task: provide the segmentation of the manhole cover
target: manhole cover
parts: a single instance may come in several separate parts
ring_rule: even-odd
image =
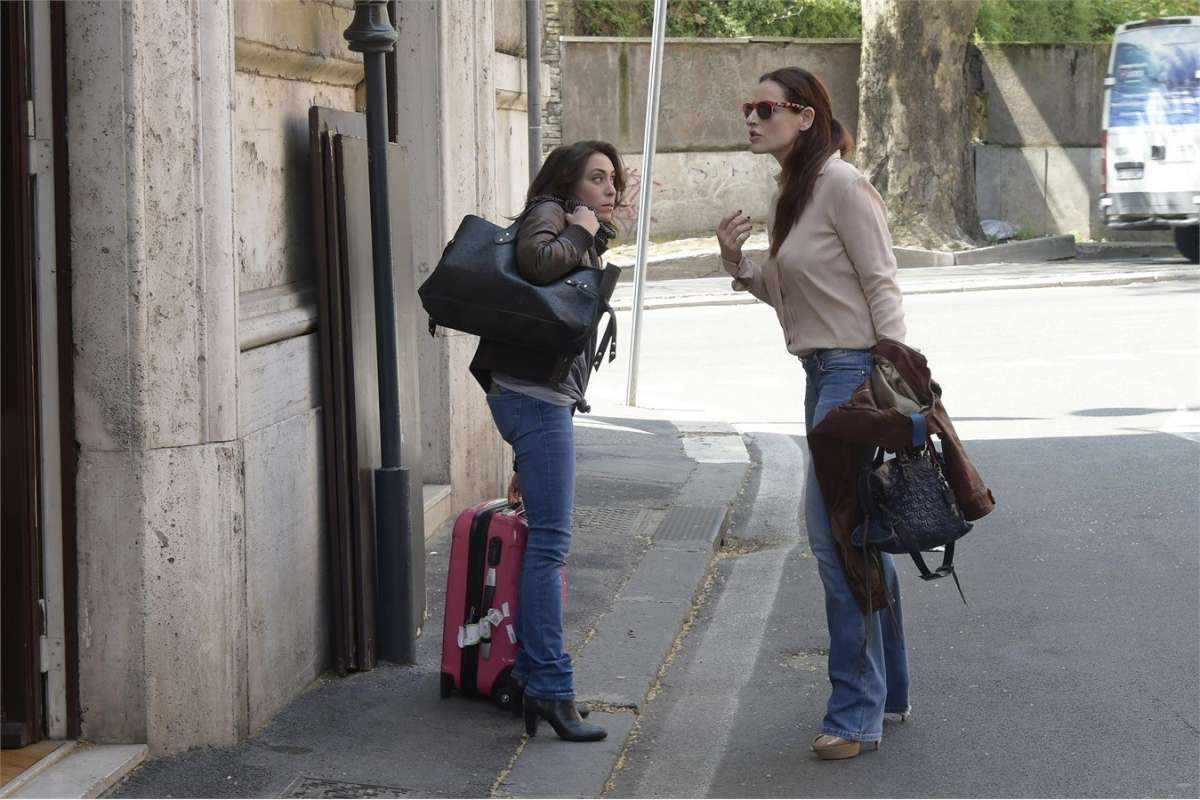
[[[355,783],[299,776],[280,797],[287,798],[385,798],[428,797],[432,796],[426,791],[415,791],[393,786]]]
[[[643,520],[647,513],[644,509],[628,508],[607,508],[585,507],[575,509],[574,519],[576,530],[592,529],[602,531],[612,531],[616,530],[631,531]]]

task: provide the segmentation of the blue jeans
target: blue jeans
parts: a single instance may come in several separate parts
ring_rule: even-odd
[[[575,697],[571,656],[566,652],[563,619],[563,567],[569,553],[575,485],[575,443],[571,407],[555,405],[493,384],[486,398],[501,436],[512,446],[516,459],[529,533],[522,574],[516,631],[520,646],[512,677],[526,686],[526,695],[543,699],[570,699]]]
[[[822,733],[859,741],[879,741],[881,737],[884,712],[902,713],[909,710],[909,677],[897,574],[890,554],[881,553],[885,580],[894,599],[894,615],[887,609],[864,615],[850,588],[840,558],[814,469],[810,459],[805,486],[805,516],[810,546],[816,558],[825,594],[827,620],[830,637],[828,669],[832,690],[822,727]],[[834,408],[846,402],[869,375],[873,362],[869,350],[823,349],[801,359],[806,372],[805,424],[809,432]]]

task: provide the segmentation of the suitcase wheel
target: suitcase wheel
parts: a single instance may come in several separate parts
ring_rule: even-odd
[[[455,686],[455,682],[453,676],[448,673],[442,672],[440,678],[440,694],[441,698],[445,699],[450,697]]]
[[[515,694],[514,687],[506,684],[497,688],[494,694],[494,702],[501,708],[510,711],[515,701]]]
[[[497,681],[492,696],[494,702],[501,708],[505,710],[511,710],[516,702],[517,692],[517,685],[511,678],[511,667],[509,667],[500,677]]]

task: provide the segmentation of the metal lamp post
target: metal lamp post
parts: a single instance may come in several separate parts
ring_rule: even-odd
[[[648,84],[643,153],[643,165],[640,186],[633,305],[633,330],[627,384],[626,405],[636,407],[641,345],[643,309],[648,257],[653,165],[657,132],[667,5],[667,0],[655,0],[652,34],[650,71]]]
[[[540,80],[541,28],[539,0],[526,0],[527,93],[528,141],[528,154],[530,183],[535,178],[541,166],[542,156],[542,114]]]
[[[386,0],[356,0],[354,20],[344,33],[351,50],[363,53],[367,93],[366,107],[375,319],[381,440],[381,465],[374,473],[375,524],[377,551],[377,587],[376,598],[377,652],[382,659],[404,663],[415,661],[415,631],[409,622],[408,551],[411,527],[408,523],[409,477],[407,468],[401,466],[401,438],[397,330],[395,314],[387,169],[386,55],[394,50],[398,35],[388,17]]]

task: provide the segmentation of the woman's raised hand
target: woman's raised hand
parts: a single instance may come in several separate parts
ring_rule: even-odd
[[[750,235],[751,231],[751,224],[749,216],[743,214],[741,210],[737,210],[723,217],[718,224],[716,232],[720,247],[722,257],[726,262],[736,265],[741,262],[743,245]]]
[[[583,227],[587,230],[594,236],[599,231],[599,222],[594,211],[586,205],[579,204],[573,212],[566,214],[566,221],[568,225],[574,224]]]

